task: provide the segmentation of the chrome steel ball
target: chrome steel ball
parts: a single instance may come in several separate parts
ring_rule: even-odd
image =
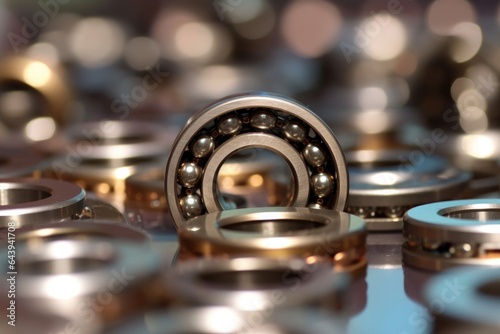
[[[303,148],[302,154],[307,163],[308,163],[312,166],[317,167],[321,166],[325,161],[326,160],[324,152],[322,151],[320,147],[314,144],[310,143]]]
[[[203,205],[200,196],[196,194],[191,194],[185,196],[181,198],[179,203],[182,211],[187,218],[192,218],[200,215],[203,214]]]
[[[304,127],[300,124],[296,122],[292,121],[288,121],[284,126],[283,128],[283,132],[286,138],[290,141],[297,142],[301,142],[305,139],[306,135],[306,131]]]
[[[257,111],[251,116],[250,123],[254,128],[262,130],[268,130],[274,127],[276,122],[276,117],[272,112],[266,111]]]
[[[334,180],[332,175],[328,173],[320,173],[313,175],[311,178],[311,185],[316,196],[321,198],[330,195],[333,190],[333,184]]]
[[[223,135],[234,135],[238,133],[241,129],[242,127],[242,121],[237,117],[233,115],[231,115],[222,119],[222,120],[218,122],[217,127],[218,131]]]
[[[191,150],[193,155],[198,158],[202,158],[207,156],[211,154],[213,151],[215,147],[215,143],[214,139],[210,136],[206,134],[202,134],[194,143]]]
[[[191,188],[195,187],[198,182],[200,181],[202,173],[202,169],[194,163],[190,162],[186,162],[181,165],[178,171],[178,183],[182,186],[187,188]]]

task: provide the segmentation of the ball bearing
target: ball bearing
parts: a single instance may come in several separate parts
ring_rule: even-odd
[[[404,217],[403,233],[407,241],[403,245],[403,260],[405,264],[421,269],[436,271],[460,265],[495,267],[500,267],[500,199],[478,199],[438,202],[419,206],[409,210]]]
[[[188,219],[206,213],[213,213],[223,209],[220,203],[220,194],[217,188],[217,175],[222,165],[231,155],[248,148],[259,148],[275,152],[285,160],[292,171],[293,179],[291,199],[283,205],[305,207],[317,204],[324,208],[338,210],[344,210],[348,189],[348,176],[342,151],[334,135],[324,122],[302,105],[285,98],[266,93],[233,96],[220,100],[193,116],[178,136],[174,144],[167,166],[165,185],[167,200],[173,220],[178,228]],[[183,182],[184,178],[178,176],[187,164],[192,167],[196,165],[201,169],[201,179],[197,182]],[[193,211],[186,203],[188,199],[195,207]],[[195,201],[190,197],[193,193],[200,197]]]

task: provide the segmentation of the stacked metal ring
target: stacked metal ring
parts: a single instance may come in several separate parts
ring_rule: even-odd
[[[144,246],[131,243],[95,239],[83,241],[55,241],[38,244],[23,243],[17,246],[15,269],[18,273],[16,280],[16,300],[21,305],[27,305],[34,310],[42,310],[58,316],[67,317],[76,321],[71,328],[86,322],[111,323],[145,308],[164,302],[164,295],[159,274],[161,267],[161,258]],[[3,272],[9,272],[13,269],[8,270],[7,249],[1,255]]]
[[[470,333],[493,334],[500,332],[500,320],[498,311],[500,307],[500,269],[479,269],[461,268],[447,271],[435,277],[427,287],[425,295],[426,304],[435,317],[433,333],[438,334],[466,334]]]
[[[68,182],[46,179],[15,178],[0,180],[0,229],[13,226],[17,229],[26,226],[36,225],[54,222],[61,222],[79,219],[88,219],[118,223],[124,223],[125,219],[119,211],[108,203],[95,199],[86,199],[85,191],[76,185]]]
[[[362,150],[347,152],[350,177],[350,190],[347,208],[347,212],[360,216],[366,221],[369,230],[394,230],[401,229],[404,212],[411,208],[428,202],[456,199],[467,189],[467,185],[470,179],[470,174],[459,170],[449,165],[445,160],[435,156],[424,156],[420,153],[420,157],[417,161],[413,151],[381,150]]]
[[[66,148],[67,152],[52,162],[51,167],[46,173],[51,177],[71,181],[99,195],[115,194],[119,196],[124,196],[125,192],[124,180],[131,175],[166,163],[163,158],[168,151],[173,140],[173,129],[168,129],[153,123],[133,121],[108,121],[89,123],[76,126],[68,130],[68,144]]]
[[[464,200],[440,202],[423,205],[409,210],[405,215],[404,220],[403,233],[407,240],[403,245],[403,261],[407,265],[427,270],[436,271],[459,265],[466,265],[496,267],[500,267],[500,199],[479,199],[477,200]]]
[[[182,306],[227,306],[242,311],[264,311],[270,308],[287,308],[308,305],[340,312],[345,305],[344,295],[348,286],[349,278],[346,274],[333,273],[330,267],[324,264],[308,264],[305,260],[295,259],[274,259],[259,257],[244,257],[229,259],[207,259],[182,263],[171,269],[167,275],[168,288]]]
[[[296,207],[292,208],[272,207],[270,208],[255,208],[231,210],[217,212],[190,219],[179,230],[180,253],[179,260],[203,257],[258,256],[277,258],[290,257],[297,257],[305,259],[310,263],[317,262],[326,262],[332,265],[336,271],[345,271],[360,277],[366,270],[365,248],[366,230],[364,221],[360,218],[340,211],[313,209]]]
[[[238,333],[257,334],[263,333],[270,334],[282,334],[286,333],[303,334],[331,334],[344,333],[345,329],[340,325],[338,320],[330,315],[309,309],[297,309],[282,311],[274,311],[270,316],[259,312],[240,312],[231,308],[212,306],[168,311],[157,311],[149,313],[145,316],[103,333],[106,334],[134,334],[138,333],[149,334],[164,334],[168,328],[168,333],[173,334],[195,333],[204,334],[234,334]]]
[[[291,100],[266,93],[256,93],[233,96],[218,101],[192,117],[176,139],[168,162],[165,181],[167,200],[175,225],[179,228],[190,218],[198,217],[206,213],[210,214],[223,210],[219,199],[220,195],[215,180],[222,165],[230,156],[247,148],[261,148],[277,153],[289,164],[294,180],[290,195],[282,200],[281,206],[310,207],[344,210],[348,189],[348,177],[345,162],[341,148],[329,127],[307,108]]]
[[[25,148],[13,148],[0,146],[0,178],[27,177],[40,177],[43,169],[45,168],[46,162],[41,155],[31,149]]]

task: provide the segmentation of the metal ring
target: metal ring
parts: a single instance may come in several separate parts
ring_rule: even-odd
[[[95,319],[108,323],[122,319],[128,315],[155,304],[162,298],[158,284],[161,265],[161,258],[146,247],[133,243],[97,240],[88,240],[84,241],[54,241],[41,244],[31,244],[25,243],[16,247],[17,254],[15,267],[18,272],[16,297],[20,304],[40,308],[57,315],[73,317],[83,311],[81,306],[91,301],[91,310],[102,310],[93,314]],[[0,255],[3,260],[2,271],[9,272],[7,265],[7,248]]]
[[[42,243],[57,240],[91,240],[97,238],[119,240],[123,240],[138,243],[146,243],[150,241],[149,235],[140,229],[135,227],[123,224],[118,224],[110,222],[93,220],[91,221],[76,221],[51,223],[28,226],[23,227],[15,230],[16,242]],[[0,244],[8,242],[8,230],[3,228],[0,232]]]
[[[459,265],[476,265],[493,267],[500,266],[500,199],[478,199],[474,200],[465,200],[438,202],[419,206],[409,210],[404,217],[403,233],[407,240],[403,246],[403,261],[407,264],[419,268],[436,271]]]
[[[81,213],[84,208],[85,195],[85,191],[79,187],[71,183],[47,179],[17,179],[4,179],[0,181],[0,228],[7,228],[10,224],[14,223],[16,228],[66,219]]]
[[[218,259],[206,259],[181,263],[170,269],[165,279],[167,288],[182,305],[194,306],[213,305],[227,306],[242,311],[263,311],[271,307],[286,307],[310,305],[340,311],[346,302],[343,298],[350,280],[347,275],[339,273],[333,273],[330,267],[324,264],[310,264],[300,259],[272,259],[260,257],[248,258]],[[277,293],[283,296],[281,303],[273,305],[273,300]]]
[[[45,168],[46,162],[40,154],[28,148],[11,148],[2,146],[0,149],[0,178],[27,177],[40,177],[43,169]]]
[[[126,201],[133,203],[137,203],[141,206],[152,209],[157,209],[166,210],[167,206],[164,185],[164,169],[159,167],[147,170],[129,176],[125,181]]]
[[[435,277],[427,286],[425,293],[426,303],[435,317],[434,333],[438,334],[451,333],[463,334],[468,333],[500,333],[500,322],[498,310],[500,309],[500,269],[479,269],[461,268],[447,271]]]
[[[236,152],[237,148],[229,149],[224,144],[233,140],[242,143],[237,137],[255,133],[267,138],[272,136],[278,138],[280,143],[287,140],[287,149],[292,147],[298,152],[292,156],[302,155],[304,160],[298,164],[289,166],[301,181],[303,177],[296,168],[307,167],[307,176],[311,183],[307,205],[338,210],[344,209],[348,191],[348,177],[344,158],[340,145],[327,125],[307,108],[297,103],[285,98],[266,93],[257,93],[231,96],[216,102],[192,117],[176,139],[167,166],[165,185],[167,200],[173,220],[178,228],[188,219],[220,210],[220,205],[209,199],[213,194],[212,190],[207,194],[201,185],[217,181],[206,178],[207,164],[215,153],[219,157],[214,161],[223,162],[224,158],[218,152],[221,148],[229,153]],[[216,175],[220,167],[214,163],[210,175]],[[290,205],[296,206],[297,201],[302,202],[302,197],[293,198]],[[304,190],[295,185],[298,194],[302,194]],[[270,147],[260,141],[259,145]],[[205,204],[208,199],[210,207]]]
[[[277,334],[287,333],[302,334],[336,334],[345,332],[345,319],[306,308],[298,309],[276,310],[270,315],[252,312],[248,313],[240,312],[228,307],[212,306],[165,311],[158,311],[150,312],[144,316],[114,328],[105,334],[133,334],[137,333],[154,334],[163,334],[167,328],[169,333],[174,334],[192,333],[209,334],[226,334],[241,333],[256,334],[260,333]]]
[[[453,167],[440,157],[420,155],[418,162],[413,163],[413,151],[383,150],[360,150],[346,153],[349,167],[350,179],[350,192],[346,211],[361,217],[366,221],[369,230],[390,230],[401,229],[404,212],[412,207],[430,202],[455,199],[464,193],[470,180],[470,173],[461,171]]]
[[[363,273],[366,265],[365,252],[365,244],[366,232],[364,221],[360,218],[343,212],[326,210],[303,208],[271,207],[273,208],[256,208],[229,210],[205,215],[191,219],[179,229],[180,260],[193,257],[260,256],[277,258],[286,257],[297,257],[306,258],[310,262],[327,262],[333,265],[335,270],[351,272],[356,276]]]
[[[310,192],[308,170],[301,156],[294,147],[284,140],[272,135],[261,133],[249,133],[239,135],[228,140],[219,146],[217,150],[211,155],[206,164],[201,183],[201,191],[203,194],[204,204],[208,212],[214,212],[223,210],[219,200],[220,194],[218,193],[216,180],[219,168],[223,165],[224,161],[235,152],[251,147],[264,148],[273,151],[282,155],[290,166],[294,166],[293,171],[293,177],[295,181],[295,185],[293,191],[293,196],[286,202],[280,203],[280,206],[293,206],[303,207],[307,206]]]

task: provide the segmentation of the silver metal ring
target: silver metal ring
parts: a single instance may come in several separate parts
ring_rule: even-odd
[[[114,328],[105,334],[134,334],[138,333],[157,334],[164,334],[168,328],[168,333],[175,334],[193,333],[208,334],[228,334],[239,333],[258,334],[262,333],[271,334],[293,333],[298,334],[332,334],[345,332],[345,320],[331,314],[327,314],[306,308],[300,309],[276,310],[269,316],[259,312],[239,312],[231,308],[213,306],[164,311],[156,311],[147,313],[146,315]]]
[[[181,305],[192,306],[226,306],[243,311],[263,311],[269,308],[297,307],[306,305],[325,308],[340,312],[346,301],[343,298],[350,280],[348,275],[332,272],[331,267],[324,264],[309,264],[302,259],[273,259],[261,257],[244,257],[228,259],[207,259],[183,262],[170,269],[165,279],[167,288]],[[272,300],[278,293],[283,297],[281,303],[277,304]]]
[[[425,293],[425,298],[427,306],[435,316],[435,321],[433,333],[441,334],[491,333],[500,333],[500,320],[498,311],[500,307],[500,269],[483,269],[457,268],[438,275],[428,284]]]
[[[430,202],[455,199],[465,192],[471,177],[469,173],[461,171],[453,167],[440,157],[419,155],[418,161],[413,151],[383,150],[361,150],[346,152],[350,176],[350,192],[346,211],[360,216],[366,221],[369,230],[391,230],[402,229],[402,218],[405,212],[412,207]]]
[[[138,243],[146,243],[150,241],[149,235],[141,229],[124,224],[119,224],[112,222],[91,220],[93,221],[80,221],[60,222],[26,226],[15,230],[16,242],[40,243],[58,240],[81,240],[104,239],[121,240]],[[0,244],[7,244],[8,240],[8,229],[2,229],[0,232]]]
[[[16,228],[55,221],[60,221],[82,213],[84,207],[85,195],[85,191],[72,183],[47,179],[4,179],[0,181],[0,228],[6,228],[14,223]]]
[[[56,315],[72,317],[79,316],[88,317],[88,313],[82,312],[82,306],[91,301],[91,310],[95,311],[93,319],[107,323],[123,319],[127,316],[157,303],[162,298],[158,284],[161,267],[161,258],[146,247],[134,243],[97,240],[86,240],[84,241],[55,241],[38,244],[23,243],[17,246],[15,269],[18,273],[16,283],[16,299],[20,304],[42,309]],[[3,271],[8,273],[7,248],[1,254]]]
[[[40,155],[37,152],[27,148],[11,148],[2,146],[0,149],[0,178],[27,177],[39,177],[46,164],[46,160]]]
[[[253,256],[263,256],[276,258],[289,257],[300,257],[306,259],[311,263],[316,262],[328,262],[338,271],[346,271],[358,276],[364,272],[366,264],[365,253],[365,245],[366,231],[364,221],[359,217],[338,211],[303,208],[271,207],[273,208],[255,208],[230,210],[213,213],[194,218],[188,221],[179,229],[180,260],[196,257]]]
[[[404,263],[418,268],[436,271],[459,265],[467,265],[496,267],[500,266],[500,199],[476,199],[439,202],[419,206],[409,210],[404,217],[403,233],[407,240],[403,246],[403,259]]]
[[[208,178],[218,174],[221,164],[230,156],[223,156],[242,149],[237,146],[252,147],[241,136],[255,142],[255,146],[273,151],[281,155],[290,165],[293,175],[297,177],[295,185],[296,192],[290,202],[290,206],[318,206],[330,209],[343,210],[346,202],[348,190],[348,176],[342,151],[334,135],[325,123],[304,106],[285,98],[266,93],[256,93],[231,96],[216,102],[191,118],[176,139],[167,166],[165,185],[167,200],[173,220],[178,228],[188,219],[220,210],[220,206],[214,198],[213,185],[217,180]],[[303,204],[306,190],[298,187],[298,180],[303,187],[306,176],[309,180],[307,184],[308,198]],[[297,152],[287,157],[282,151],[290,152],[293,148]],[[302,156],[299,163],[297,156]],[[307,173],[303,175],[305,169]]]

